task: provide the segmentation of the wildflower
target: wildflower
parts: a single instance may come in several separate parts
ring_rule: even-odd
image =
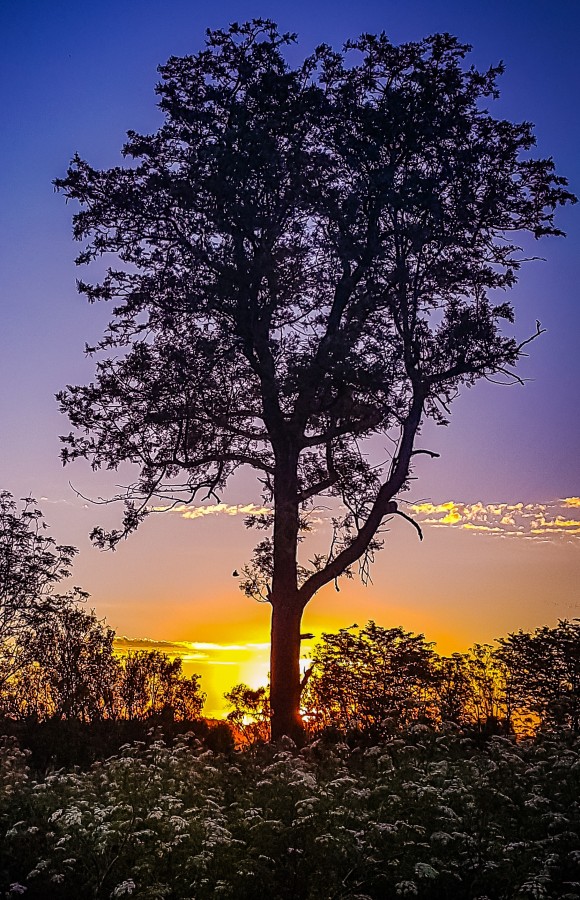
[[[396,893],[403,896],[418,896],[418,888],[415,882],[407,880],[405,881],[398,882],[395,886]]]
[[[417,877],[427,879],[434,879],[438,877],[438,872],[431,866],[425,863],[419,862],[415,866],[414,870]]]
[[[116,886],[111,895],[111,897],[115,898],[124,896],[132,894],[136,886],[133,880],[129,879],[120,883],[120,884]]]
[[[547,890],[540,881],[536,879],[523,884],[520,890],[520,895],[526,897],[533,898],[533,900],[541,900],[547,896]]]
[[[431,842],[437,842],[445,846],[453,840],[452,836],[445,832],[440,831],[434,832],[431,836]]]

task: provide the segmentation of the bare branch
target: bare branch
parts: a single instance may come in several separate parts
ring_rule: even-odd
[[[436,452],[424,449],[418,449],[411,452],[411,457],[421,454],[427,455],[434,459],[436,458],[440,458],[440,454]]]
[[[417,531],[419,535],[420,540],[423,541],[423,535],[422,530],[417,522],[408,515],[400,510],[401,509],[396,509],[393,514],[399,516],[403,518],[411,524]]]

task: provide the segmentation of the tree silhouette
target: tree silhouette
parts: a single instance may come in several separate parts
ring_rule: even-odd
[[[55,592],[55,586],[71,575],[71,566],[77,551],[75,547],[57,544],[55,539],[47,533],[47,526],[34,498],[26,497],[19,505],[8,491],[0,491],[0,692],[8,678],[31,660],[25,645],[50,615],[78,599],[88,596],[77,587],[63,595]]]
[[[431,645],[420,635],[414,635],[398,627],[385,629],[371,620],[363,629],[357,626],[341,629],[335,634],[325,634],[313,653],[311,674],[307,681],[304,699],[307,715],[315,728],[336,727],[344,731],[358,731],[377,736],[388,726],[406,727],[420,719],[434,719],[437,676],[434,666],[436,658]]]
[[[556,235],[554,208],[573,199],[550,161],[525,155],[534,143],[531,126],[492,118],[484,105],[496,96],[501,65],[481,73],[463,63],[469,48],[446,33],[396,47],[383,35],[364,35],[337,53],[324,44],[293,69],[282,52],[295,39],[264,20],[209,33],[205,50],[162,65],[158,93],[165,123],[152,135],[127,134],[127,166],[98,171],[77,156],[57,187],[82,207],[74,218],[74,236],[84,243],[79,264],[114,254],[118,260],[99,284],[78,283],[90,301],[114,301],[112,320],[101,342],[87,351],[103,351],[93,384],[69,387],[58,396],[76,431],[65,437],[64,462],[84,456],[96,467],[135,463],[141,473],[127,491],[123,527],[108,533],[97,527],[92,535],[100,546],[112,546],[140,523],[155,496],[193,501],[219,495],[233,471],[247,465],[257,472],[271,513],[251,522],[270,532],[259,544],[241,583],[247,593],[272,605],[271,695],[273,736],[300,736],[300,623],[305,606],[320,589],[357,566],[365,578],[387,516],[402,515],[394,498],[407,487],[421,423],[426,416],[443,423],[460,385],[496,375],[510,381],[524,345],[501,333],[501,322],[514,318],[510,304],[489,294],[513,286],[521,262],[517,234]],[[298,547],[314,500],[322,495],[338,498],[329,552],[308,562],[298,558]],[[372,465],[364,444],[373,435],[387,436],[392,450],[385,465]]]
[[[163,715],[183,721],[199,718],[205,699],[205,694],[200,691],[199,676],[184,677],[182,670],[182,661],[179,657],[171,660],[168,655],[156,650],[131,652],[122,661],[118,688],[121,715],[131,720]]]
[[[79,718],[83,723],[114,717],[115,693],[119,664],[113,652],[114,631],[96,617],[94,611],[88,611],[72,601],[46,615],[40,627],[29,636],[24,637],[21,641],[27,649],[27,656],[34,660],[48,689],[50,715],[57,719]]]
[[[499,730],[510,734],[513,728],[513,693],[511,672],[492,645],[476,643],[464,657],[464,674],[467,678],[468,692],[465,704],[466,719],[481,732],[492,733]]]
[[[434,661],[435,671],[435,690],[440,719],[444,722],[451,722],[457,725],[463,725],[469,721],[468,708],[473,705],[471,701],[473,685],[470,679],[468,655],[455,652],[450,657],[436,657]]]
[[[495,652],[510,674],[515,705],[538,716],[542,728],[546,730],[570,730],[575,733],[580,732],[580,620],[560,620],[555,627],[544,626],[531,633],[520,631],[499,639],[499,649]]]
[[[249,745],[267,740],[269,736],[271,715],[268,689],[264,687],[254,689],[243,683],[239,683],[223,695],[225,699],[231,708],[227,715],[227,719],[235,728],[238,736]]]

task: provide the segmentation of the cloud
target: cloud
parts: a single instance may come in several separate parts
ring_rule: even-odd
[[[485,503],[480,501],[472,504],[451,500],[435,504],[428,501],[409,505],[409,512],[420,524],[435,527],[447,527],[500,537],[517,537],[536,540],[541,539],[553,541],[557,539],[580,540],[580,516],[575,518],[576,510],[580,510],[580,497],[572,496],[542,503],[507,502]],[[196,506],[181,503],[173,506],[152,507],[152,511],[162,511],[176,513],[187,520],[217,515],[238,516],[259,516],[271,513],[272,509],[251,503],[230,505],[225,503]],[[197,650],[216,649],[200,645]],[[237,651],[237,647],[231,646],[231,651]]]
[[[171,658],[180,658],[185,661],[198,661],[210,665],[218,665],[233,664],[253,655],[257,652],[269,650],[269,642],[226,643],[185,641],[169,641],[146,638],[131,638],[124,636],[117,636],[115,640],[115,650],[122,655],[130,653],[156,651],[167,654]],[[235,658],[232,662],[231,656]]]
[[[130,653],[156,651],[163,653],[172,658],[180,658],[184,660],[195,660],[204,661],[209,659],[209,654],[206,652],[202,652],[200,647],[190,642],[181,642],[165,641],[146,638],[129,638],[125,636],[116,636],[114,642],[116,651],[122,655]]]
[[[250,516],[258,516],[267,514],[271,512],[269,508],[252,504],[240,504],[230,505],[223,503],[199,506],[193,506],[181,503],[173,506],[156,506],[149,508],[154,512],[170,512],[179,514],[182,518],[193,519],[204,517],[210,515],[222,515],[235,516],[239,515]]]
[[[426,502],[410,505],[410,512],[419,523],[436,527],[448,527],[499,536],[519,537],[537,540],[580,539],[580,516],[575,519],[572,510],[580,509],[580,497],[569,497],[562,499],[541,503],[486,503],[480,502],[469,504],[457,501],[448,501],[437,504]]]

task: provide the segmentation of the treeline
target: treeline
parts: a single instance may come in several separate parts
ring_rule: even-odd
[[[39,722],[49,720],[77,720],[83,723],[93,723],[108,719],[144,720],[161,716],[167,720],[190,721],[199,718],[205,700],[197,675],[185,677],[181,661],[154,650],[133,652],[122,658],[114,650],[115,632],[86,607],[88,595],[77,587],[65,593],[57,593],[54,588],[70,575],[72,562],[77,552],[74,547],[57,544],[47,533],[42,514],[32,498],[26,498],[19,507],[7,491],[0,494],[0,717]]]
[[[115,653],[113,644],[115,633],[95,617],[95,613],[70,605],[65,605],[51,613],[39,629],[17,645],[10,646],[10,674],[2,680],[0,694],[0,715],[29,721],[64,720],[75,719],[86,724],[107,720],[146,721],[152,719],[168,721],[192,721],[200,716],[205,699],[200,687],[198,674],[186,677],[182,671],[182,662],[156,650],[132,652],[122,657]],[[0,649],[3,667],[6,671],[6,648],[4,644]]]
[[[440,656],[424,637],[398,628],[382,628],[371,621],[364,627],[353,626],[331,634],[322,634],[303,679],[302,712],[308,735],[332,732],[373,737],[419,723],[437,727],[446,722],[484,734],[528,735],[539,731],[580,731],[580,621],[562,621],[555,627],[544,626],[531,633],[521,631],[495,641],[497,645],[477,644],[468,653]],[[30,497],[18,506],[8,492],[0,494],[0,719],[5,721],[98,723],[123,721],[162,724],[199,721],[205,698],[198,675],[184,676],[181,662],[155,650],[133,652],[121,657],[114,649],[115,633],[86,606],[87,595],[78,588],[59,594],[55,589],[70,573],[76,549],[58,544],[47,534],[42,515]],[[270,714],[268,689],[236,685],[225,696],[230,708],[228,719],[236,735],[250,743],[269,738]]]
[[[305,675],[302,702],[303,717],[311,737],[330,730],[345,735],[373,738],[418,724],[434,726],[450,723],[466,730],[491,735],[496,734],[530,736],[538,732],[580,732],[580,622],[561,620],[556,627],[544,626],[531,633],[521,631],[497,640],[497,646],[478,644],[465,653],[440,656],[432,643],[399,627],[383,628],[371,621],[364,627],[354,626],[321,636]],[[270,711],[267,687],[255,690],[240,684],[225,696],[232,708],[228,716],[249,743],[267,738]]]
[[[531,633],[521,631],[497,640],[497,647],[478,643],[467,653],[441,657],[423,635],[415,635],[400,628],[383,628],[370,621],[364,628],[341,629],[337,634],[326,634],[315,650],[304,696],[305,713],[314,729],[333,727],[370,732],[379,728],[386,722],[403,728],[418,722],[433,724],[448,722],[491,732],[526,733],[539,729],[578,731],[580,718],[580,623],[563,620],[555,627],[542,627]]]

